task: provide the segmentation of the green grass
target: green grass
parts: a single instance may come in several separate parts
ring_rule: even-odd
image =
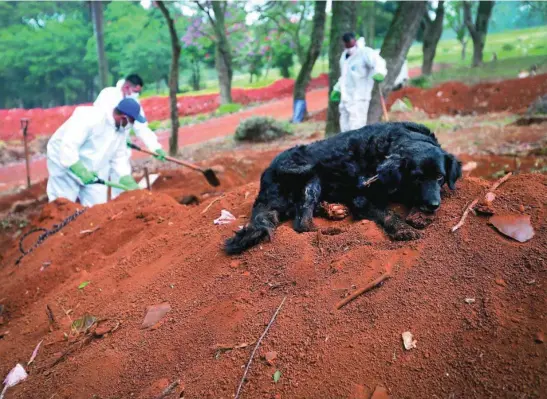
[[[240,111],[242,107],[242,104],[236,103],[233,103],[229,104],[225,104],[221,105],[213,113],[216,117],[234,113]]]
[[[547,26],[539,27],[508,31],[491,34],[487,36],[484,52],[484,61],[491,61],[494,51],[497,55],[499,61],[537,56],[547,56]],[[456,39],[449,39],[445,40],[441,40],[438,45],[435,59],[435,63],[442,63],[451,64],[457,66],[469,66],[472,60],[473,46],[471,39],[467,45],[466,57],[463,61],[461,58],[461,46]],[[407,57],[410,68],[421,66],[422,58],[422,44],[418,43],[412,46]]]

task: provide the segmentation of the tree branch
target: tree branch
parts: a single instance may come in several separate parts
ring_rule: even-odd
[[[475,25],[473,24],[472,17],[471,5],[467,0],[463,2],[464,22],[470,33],[473,38],[475,38],[477,34],[477,31]]]

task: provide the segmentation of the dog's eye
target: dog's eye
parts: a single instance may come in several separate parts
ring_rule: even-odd
[[[442,174],[438,174],[437,176],[437,180],[439,181],[443,181],[444,179],[444,175]]]

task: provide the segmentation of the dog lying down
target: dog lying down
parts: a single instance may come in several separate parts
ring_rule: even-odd
[[[391,200],[432,214],[439,208],[441,201],[441,187],[447,182],[449,189],[454,189],[456,180],[461,177],[461,163],[452,155],[442,150],[434,134],[426,126],[409,122],[375,123],[358,130],[342,133],[321,141],[288,149],[277,156],[263,173],[261,177],[259,194],[254,203],[250,223],[225,242],[225,251],[229,254],[237,254],[271,237],[278,223],[294,218],[294,229],[298,232],[314,231],[313,218],[320,210],[320,202],[345,204],[355,220],[368,219],[373,220],[383,227],[387,234],[394,240],[411,240],[419,237],[418,233],[387,207]],[[378,174],[378,180],[366,187],[363,182]]]

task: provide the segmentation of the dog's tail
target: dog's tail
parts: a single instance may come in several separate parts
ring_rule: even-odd
[[[267,238],[271,238],[272,234],[279,222],[279,212],[270,209],[266,206],[258,205],[253,211],[251,222],[240,230],[236,232],[235,236],[226,240],[224,247],[225,252],[230,255],[239,254],[248,249],[258,244]]]

